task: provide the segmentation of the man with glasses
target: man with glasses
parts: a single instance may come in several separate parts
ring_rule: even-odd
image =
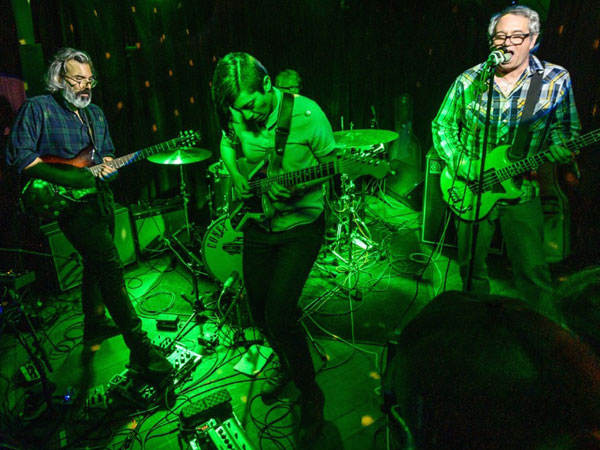
[[[97,83],[92,62],[87,53],[70,48],[63,48],[55,54],[46,75],[46,85],[50,93],[28,99],[19,110],[8,141],[6,156],[7,162],[22,176],[40,179],[54,184],[77,189],[90,189],[92,193],[78,202],[71,203],[58,217],[58,224],[68,239],[81,256],[83,261],[82,302],[84,321],[83,339],[86,350],[95,351],[103,340],[121,333],[130,351],[129,368],[158,379],[170,372],[173,366],[153,348],[133,307],[125,287],[122,264],[112,236],[114,231],[113,196],[107,181],[117,173],[109,164],[115,152],[103,111],[91,102],[93,88]],[[96,178],[87,168],[77,168],[68,164],[52,164],[43,161],[50,156],[71,160],[83,149],[92,146],[94,164],[102,164],[102,169]],[[105,306],[113,319],[105,316]]]
[[[537,12],[525,6],[511,6],[492,17],[488,29],[490,47],[503,55],[502,62],[496,66],[492,75],[493,91],[489,100],[487,86],[479,81],[489,63],[480,64],[462,73],[453,83],[432,125],[434,148],[446,162],[451,173],[468,180],[477,180],[479,166],[470,162],[480,159],[483,149],[484,127],[488,103],[491,99],[490,123],[487,149],[488,153],[498,146],[513,144],[532,79],[541,77],[541,89],[532,100],[535,105],[523,147],[525,155],[532,155],[549,147],[549,162],[567,163],[573,156],[562,144],[577,135],[580,127],[569,73],[558,65],[541,61],[530,52],[535,49],[540,30],[540,22]],[[488,294],[490,286],[485,262],[497,219],[499,220],[509,258],[512,264],[515,282],[522,297],[543,313],[556,318],[555,308],[550,299],[550,272],[544,256],[543,239],[543,217],[535,173],[528,173],[519,177],[521,196],[514,201],[497,203],[486,217],[479,222],[476,252],[473,264],[471,290]],[[457,230],[459,247],[458,260],[464,289],[468,286],[467,280],[471,249],[472,222],[457,220]]]
[[[294,70],[290,69],[285,69],[277,75],[275,81],[275,85],[279,90],[293,94],[300,94],[302,87],[302,81],[300,76],[298,72]]]

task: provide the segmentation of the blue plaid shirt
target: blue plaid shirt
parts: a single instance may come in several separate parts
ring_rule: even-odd
[[[65,158],[73,158],[83,149],[89,145],[90,141],[87,126],[80,121],[76,114],[67,107],[60,94],[47,94],[30,98],[21,106],[11,131],[6,150],[6,160],[9,165],[14,167],[20,172],[38,157],[46,155],[53,155]],[[95,163],[101,163],[103,157],[110,156],[114,157],[114,146],[110,136],[106,119],[103,112],[98,106],[91,104],[83,110],[79,110],[86,113],[93,130],[97,151]]]
[[[555,144],[561,145],[566,141],[578,136],[580,127],[569,73],[563,67],[546,62],[542,64],[536,56],[530,55],[529,64],[509,94],[505,95],[495,83],[492,95],[491,117],[487,152],[499,145],[512,144],[516,134],[518,124],[523,112],[525,101],[532,76],[536,72],[542,72],[542,85],[529,128],[529,155],[535,154],[544,148],[548,139]],[[478,78],[481,71],[481,64],[466,71],[458,77],[448,92],[444,101],[432,124],[432,133],[434,148],[454,171],[458,163],[463,156],[473,159],[479,159],[483,149],[483,134],[488,97],[486,86],[480,86]],[[522,194],[520,201],[527,201],[539,194],[539,187],[536,181],[525,179],[521,188]]]

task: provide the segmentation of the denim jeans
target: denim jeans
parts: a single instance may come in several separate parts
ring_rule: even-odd
[[[522,298],[536,309],[544,309],[549,306],[551,295],[551,279],[548,265],[545,260],[543,244],[543,214],[539,197],[528,202],[511,205],[496,205],[487,217],[479,222],[479,228],[472,281],[472,292],[481,293],[490,293],[490,288],[486,260],[494,231],[496,220],[499,221],[506,248],[507,254],[512,266],[515,284]],[[471,254],[471,236],[473,224],[457,220],[458,246],[458,261],[464,289],[466,286],[469,262]]]
[[[324,218],[322,216],[313,223],[298,226],[282,232],[270,232],[253,223],[244,231],[243,252],[243,265],[244,279],[250,312],[257,327],[262,331],[294,382],[301,392],[315,385],[315,373],[309,348],[300,323],[298,302],[305,283],[322,245],[325,227]]]
[[[134,309],[125,287],[123,267],[116,246],[113,241],[114,225],[114,214],[103,212],[94,199],[72,206],[58,218],[59,225],[67,238],[82,257],[83,265],[82,288],[82,308],[84,315],[84,322],[88,323],[104,313],[104,305],[123,334],[129,347],[133,339],[128,339],[133,332],[138,333],[141,328],[141,322]],[[134,338],[135,343],[139,340]]]

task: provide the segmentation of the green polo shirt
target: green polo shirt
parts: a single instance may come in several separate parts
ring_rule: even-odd
[[[328,154],[336,147],[331,126],[323,111],[313,100],[300,95],[295,95],[291,124],[291,129],[285,149],[281,167],[281,173],[295,171],[319,164],[319,159]],[[277,98],[277,105],[263,125],[257,129],[247,126],[240,112],[232,109],[233,127],[235,134],[233,139],[223,134],[221,145],[233,148],[238,141],[244,156],[251,164],[262,161],[266,155],[274,151],[277,120],[282,99],[282,92],[274,87]],[[282,231],[290,229],[298,225],[310,223],[317,219],[324,210],[324,199],[320,185],[307,190],[304,194],[285,201],[275,203],[276,215],[269,222],[263,225],[272,231]]]

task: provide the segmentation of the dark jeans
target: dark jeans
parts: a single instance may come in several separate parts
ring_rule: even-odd
[[[323,215],[313,223],[299,226],[283,232],[269,232],[252,223],[244,233],[243,250],[243,263],[244,279],[250,311],[257,327],[262,331],[300,391],[304,392],[315,385],[315,373],[309,348],[301,325],[298,321],[299,313],[298,301],[306,281],[323,242],[325,225]]]
[[[479,229],[472,281],[472,292],[489,293],[490,287],[486,263],[486,259],[495,229],[495,221],[499,221],[508,256],[512,266],[515,283],[523,299],[536,309],[550,313],[547,309],[551,307],[551,279],[548,265],[545,260],[543,244],[543,216],[540,199],[536,198],[529,202],[512,205],[497,205],[486,218],[479,222]],[[469,261],[471,254],[471,244],[472,223],[457,221],[457,228],[459,248],[458,255],[458,261],[464,289],[465,288]]]
[[[103,315],[104,310],[103,305],[109,311],[113,319],[124,335],[127,344],[131,349],[131,344],[140,341],[132,335],[141,331],[141,322],[135,311],[125,288],[123,267],[116,247],[113,240],[114,226],[114,214],[102,212],[95,201],[89,201],[71,207],[59,217],[59,225],[65,235],[82,257],[83,265],[82,290],[82,307],[84,315],[84,323],[89,323],[99,316]]]

